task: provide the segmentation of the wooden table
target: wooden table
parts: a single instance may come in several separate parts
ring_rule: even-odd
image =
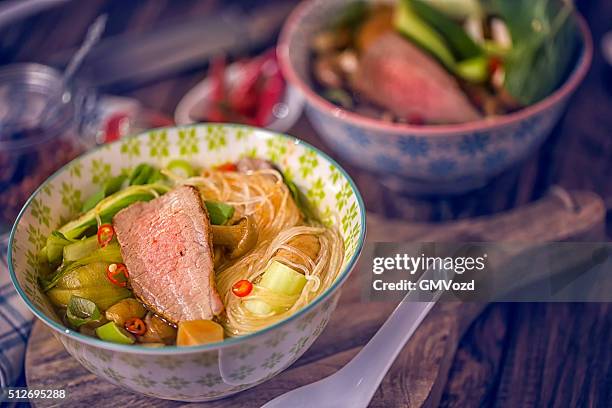
[[[612,406],[612,313],[609,304],[519,304],[491,304],[469,328],[461,340],[444,387],[441,405],[446,406]],[[612,206],[612,103],[611,70],[604,64],[599,48],[599,40],[605,31],[612,29],[612,2],[604,0],[584,0],[577,3],[592,27],[596,48],[593,67],[574,99],[566,115],[540,150],[517,168],[507,172],[482,189],[461,196],[424,198],[399,196],[381,186],[377,179],[352,167],[347,167],[357,181],[370,210],[388,217],[422,221],[445,221],[495,213],[526,204],[542,196],[551,184],[595,191],[603,197],[609,210]],[[90,21],[102,10],[110,11],[109,32],[114,33],[130,30],[144,30],[154,21],[190,15],[211,13],[220,2],[213,0],[172,2],[168,0],[136,1],[132,2],[93,0],[78,2],[33,19],[24,25],[0,32],[0,62],[29,61],[45,61],[53,52],[78,43]],[[126,95],[139,99],[148,107],[171,114],[180,97],[204,75],[204,70],[196,70],[128,91]],[[318,138],[306,119],[302,118],[289,133],[306,140],[334,155]],[[400,395],[379,395],[378,401],[385,401],[386,407],[394,401],[400,406],[407,406],[401,393],[410,391],[402,388],[401,372],[399,377],[390,377],[384,381],[398,384]],[[360,333],[344,354],[349,356],[376,331],[375,325]],[[607,234],[612,234],[612,215],[608,210]],[[383,307],[373,311],[383,317],[389,310]]]

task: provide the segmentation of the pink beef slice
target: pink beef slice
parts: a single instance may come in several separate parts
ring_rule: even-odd
[[[195,188],[188,186],[181,186],[149,202],[139,202],[131,205],[115,215],[113,223],[124,261],[129,273],[129,281],[135,295],[155,312],[173,323],[190,320],[209,319],[223,311],[223,304],[215,287],[215,281],[210,221],[199,194]]]
[[[388,33],[383,35],[368,48],[361,57],[358,70],[353,81],[355,89],[375,103],[401,117],[409,120],[414,117],[419,117],[430,123],[460,123],[478,119],[480,115],[461,90],[456,80],[433,58],[396,33]]]

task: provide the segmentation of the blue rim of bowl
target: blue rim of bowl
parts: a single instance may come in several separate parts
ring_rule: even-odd
[[[56,177],[61,174],[76,160],[80,160],[93,154],[108,145],[101,145],[79,156],[63,166],[43,182],[28,199],[20,211],[10,232],[7,254],[7,260],[11,281],[22,299],[35,316],[49,327],[62,334],[89,345],[109,350],[129,353],[158,355],[173,354],[189,354],[195,352],[217,350],[247,342],[252,339],[261,336],[285,325],[311,310],[341,287],[352,271],[362,251],[366,234],[366,208],[356,184],[347,172],[330,156],[310,144],[295,137],[260,128],[245,125],[217,123],[200,123],[180,126],[171,126],[148,130],[139,134],[130,136],[128,138],[139,138],[153,130],[176,129],[198,127],[219,126],[237,128],[246,128],[287,139],[297,145],[301,145],[327,160],[337,168],[349,183],[360,208],[360,222],[362,226],[355,251],[335,281],[327,290],[294,314],[263,329],[247,335],[229,338],[219,342],[198,346],[183,347],[175,346],[167,346],[160,348],[153,348],[136,345],[124,345],[108,342],[81,334],[58,323],[48,317],[33,304],[19,284],[13,267],[12,254],[13,244],[17,227],[22,217],[32,201],[43,188]],[[109,145],[119,143],[127,139],[124,138]],[[254,137],[262,137],[255,133]]]

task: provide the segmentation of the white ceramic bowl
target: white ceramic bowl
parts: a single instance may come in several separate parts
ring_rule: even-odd
[[[340,295],[340,288],[353,268],[363,245],[365,234],[365,207],[353,181],[333,160],[313,147],[296,139],[259,129],[237,125],[208,124],[154,130],[101,147],[74,160],[49,178],[30,198],[18,217],[10,236],[8,260],[11,277],[20,296],[38,319],[48,326],[70,354],[91,372],[121,387],[153,397],[187,401],[203,401],[221,398],[254,386],[278,374],[303,354],[324,329]],[[236,160],[246,155],[255,156],[270,160],[295,182],[321,212],[324,223],[337,225],[345,242],[345,260],[338,278],[330,288],[304,308],[290,317],[256,333],[213,344],[191,347],[168,347],[155,349],[138,346],[119,345],[83,335],[64,326],[39,288],[37,280],[37,255],[45,244],[46,236],[77,212],[83,199],[95,192],[106,179],[143,162],[162,166],[178,156],[203,165],[215,165]]]

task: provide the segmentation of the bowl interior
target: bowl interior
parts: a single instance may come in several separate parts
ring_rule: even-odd
[[[311,52],[310,47],[316,34],[327,27],[334,16],[338,16],[347,5],[355,0],[327,0],[323,1],[315,0],[314,1],[302,4],[301,9],[295,11],[285,30],[290,31],[289,41],[287,49],[288,60],[295,71],[299,79],[311,89],[313,85],[310,71],[311,59]]]
[[[445,125],[430,125],[424,126],[399,123],[391,123],[371,118],[343,109],[327,100],[315,92],[310,71],[311,59],[311,45],[315,35],[328,26],[333,17],[340,15],[347,5],[358,0],[313,0],[302,2],[289,18],[282,31],[278,50],[279,62],[287,81],[300,90],[309,104],[338,118],[372,130],[399,133],[409,132],[416,135],[446,135],[450,133],[457,134],[468,131],[474,131],[502,125],[523,119],[525,116],[545,109],[567,94],[574,91],[586,74],[592,58],[592,40],[588,26],[580,14],[573,13],[578,25],[579,36],[578,55],[573,66],[569,70],[565,80],[559,87],[543,100],[512,113],[465,123]],[[393,3],[394,1],[380,0],[384,3]]]
[[[246,156],[258,157],[272,161],[279,167],[287,178],[292,179],[319,212],[322,222],[328,225],[335,225],[339,230],[345,242],[345,255],[343,267],[336,284],[346,278],[360,251],[365,236],[365,208],[355,185],[343,169],[326,155],[307,144],[290,137],[259,129],[237,125],[206,124],[154,130],[100,147],[72,161],[47,180],[30,198],[22,210],[13,228],[9,245],[9,267],[13,281],[18,291],[35,315],[56,330],[75,336],[83,340],[82,336],[65,328],[37,284],[39,254],[46,242],[47,235],[77,214],[84,200],[96,191],[108,178],[130,171],[132,167],[144,162],[160,166],[166,165],[169,161],[180,157],[202,166],[214,166]],[[338,285],[334,285],[312,303],[328,296]],[[95,339],[90,339],[103,345],[107,344]]]

